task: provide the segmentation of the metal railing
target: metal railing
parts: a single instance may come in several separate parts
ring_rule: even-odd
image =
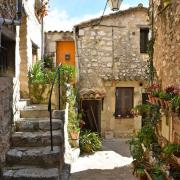
[[[53,136],[52,121],[52,104],[51,99],[54,85],[56,81],[57,76],[58,78],[58,108],[60,111],[60,95],[61,97],[60,90],[60,73],[61,63],[57,68],[52,84],[51,88],[50,93],[48,104],[48,108],[50,120],[50,130],[51,146],[51,151],[53,151]]]

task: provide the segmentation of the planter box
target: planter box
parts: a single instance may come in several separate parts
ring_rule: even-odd
[[[178,165],[180,165],[180,152],[177,153],[179,154],[173,153],[172,156],[174,160],[175,160]]]
[[[178,133],[179,133],[180,136],[180,119],[179,121],[177,116],[177,118],[175,117],[174,117],[172,122],[173,126],[173,130],[174,130]]]
[[[48,104],[50,92],[51,86],[50,84],[46,84],[32,83],[33,84],[29,84],[30,99],[31,103],[36,104]],[[57,105],[58,103],[58,98],[55,97],[58,97],[57,89],[58,88],[54,87],[51,100],[53,105]]]

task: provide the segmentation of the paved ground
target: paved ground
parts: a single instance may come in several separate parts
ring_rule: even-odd
[[[95,154],[88,156],[80,156],[76,162],[72,164],[71,171],[71,176],[70,180],[135,180],[135,178],[132,174],[132,170],[130,165],[132,161],[132,159],[130,155],[129,150],[128,144],[125,144],[127,140],[123,139],[115,139],[111,140],[104,140],[103,144],[103,148],[102,151],[96,152]]]

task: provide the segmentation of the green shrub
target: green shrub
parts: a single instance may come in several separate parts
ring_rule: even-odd
[[[80,132],[80,128],[79,125],[80,127],[79,123],[80,125],[80,120],[78,116],[78,113],[75,108],[76,96],[75,97],[74,92],[72,88],[71,91],[71,95],[69,96],[67,101],[69,102],[69,106],[68,117],[68,133],[76,131],[74,132]]]
[[[53,60],[53,58],[48,56],[45,56],[44,59],[44,68],[48,68],[53,69],[54,65]]]
[[[88,153],[92,153],[101,149],[102,145],[102,141],[98,134],[94,132],[92,132],[88,130],[85,131],[80,134],[80,148],[81,152]]]
[[[163,152],[168,155],[169,155],[176,151],[180,151],[180,145],[174,144],[170,144],[166,145],[163,149]]]
[[[45,74],[43,69],[43,65],[42,61],[37,61],[34,65],[33,63],[31,70],[30,68],[28,75],[30,84],[31,83],[42,83],[40,84],[46,83],[46,81]]]
[[[141,161],[143,159],[143,155],[144,151],[141,144],[140,140],[138,139],[132,138],[134,139],[129,140],[128,142],[130,146],[130,151],[133,158],[135,160]]]

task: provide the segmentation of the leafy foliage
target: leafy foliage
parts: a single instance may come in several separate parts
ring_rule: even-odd
[[[73,89],[71,89],[71,94],[68,98],[69,105],[68,120],[68,133],[73,132],[80,132],[80,120],[81,120],[75,107],[76,99],[76,97],[74,93]]]
[[[101,149],[102,145],[102,142],[98,134],[94,132],[88,131],[90,130],[85,130],[87,131],[82,132],[80,136],[80,148],[81,152],[88,153],[92,153],[96,151]]]
[[[134,160],[138,160],[139,161],[143,159],[143,155],[144,151],[141,144],[141,141],[138,139],[132,138],[134,139],[132,139],[128,141],[130,146],[130,151],[132,156]]]

